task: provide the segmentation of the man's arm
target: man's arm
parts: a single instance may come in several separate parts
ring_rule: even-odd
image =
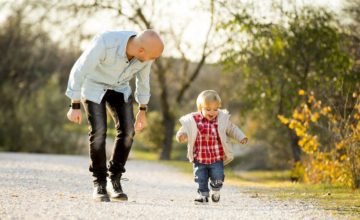
[[[101,60],[105,59],[105,46],[102,39],[100,35],[97,35],[92,41],[90,45],[82,54],[76,62],[72,68],[70,75],[66,92],[66,95],[71,99],[71,103],[80,103],[81,95],[81,88],[85,77],[87,73],[94,70],[96,66]],[[80,109],[80,105],[72,105],[67,114],[68,119],[73,122],[81,124],[82,119],[82,114]],[[76,109],[72,108],[76,106]]]
[[[67,88],[66,95],[74,102],[80,102],[81,94],[81,88],[85,77],[89,72],[93,71],[98,63],[105,58],[105,46],[101,35],[97,35],[92,41],[88,47],[81,55],[74,65],[71,70]]]
[[[145,113],[147,109],[147,105],[149,101],[150,97],[150,74],[151,66],[153,62],[152,61],[147,63],[145,67],[139,71],[136,75],[136,82],[135,99],[136,101],[139,105],[139,110],[136,116],[135,127],[135,131],[140,131],[144,128],[146,127],[146,117]]]
[[[153,62],[154,61],[151,61],[147,63],[146,66],[141,69],[136,75],[136,82],[135,99],[140,106],[148,105],[146,104],[149,102],[150,96],[150,76],[151,66]]]

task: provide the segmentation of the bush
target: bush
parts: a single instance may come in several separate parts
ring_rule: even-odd
[[[299,138],[299,145],[306,156],[303,160],[302,165],[305,170],[302,176],[305,182],[316,183],[324,183],[349,186],[356,188],[360,188],[360,98],[360,94],[353,93],[353,98],[347,99],[344,106],[338,106],[339,109],[334,109],[317,100],[312,92],[311,92],[298,108],[294,110],[291,119],[279,116],[280,121],[296,132],[296,134]],[[305,92],[300,89],[299,95],[305,96]],[[321,138],[325,135],[331,138]]]

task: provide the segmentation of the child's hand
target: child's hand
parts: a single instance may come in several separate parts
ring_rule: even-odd
[[[243,138],[240,142],[242,144],[246,144],[248,140],[248,138],[247,137]]]
[[[188,138],[186,134],[182,134],[179,138],[179,140],[182,144],[183,143],[188,141]]]

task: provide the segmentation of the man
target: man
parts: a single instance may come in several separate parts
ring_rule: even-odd
[[[123,192],[120,181],[131,147],[135,131],[141,131],[146,125],[146,118],[145,114],[150,96],[149,76],[152,62],[162,54],[164,45],[158,34],[152,30],[146,30],[140,34],[130,31],[120,31],[106,32],[95,37],[88,48],[81,55],[72,68],[70,75],[66,95],[72,100],[67,116],[70,121],[81,124],[82,114],[80,108],[81,100],[86,112],[90,130],[89,135],[90,153],[91,163],[89,169],[93,174],[94,189],[93,198],[97,201],[111,201],[106,189],[108,172],[111,182],[111,200],[127,200],[127,195]],[[107,128],[106,106],[110,113],[115,123],[117,133],[111,158],[107,168],[106,161],[105,143]],[[134,95],[136,101],[139,105],[139,110],[134,121],[132,92],[129,82],[135,75],[136,79],[136,89]]]

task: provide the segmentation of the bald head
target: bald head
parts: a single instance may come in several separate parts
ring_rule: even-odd
[[[135,40],[139,49],[139,57],[136,57],[139,59],[143,61],[148,60],[152,60],[158,58],[162,53],[164,49],[164,44],[158,33],[150,29],[148,29],[136,36]]]

